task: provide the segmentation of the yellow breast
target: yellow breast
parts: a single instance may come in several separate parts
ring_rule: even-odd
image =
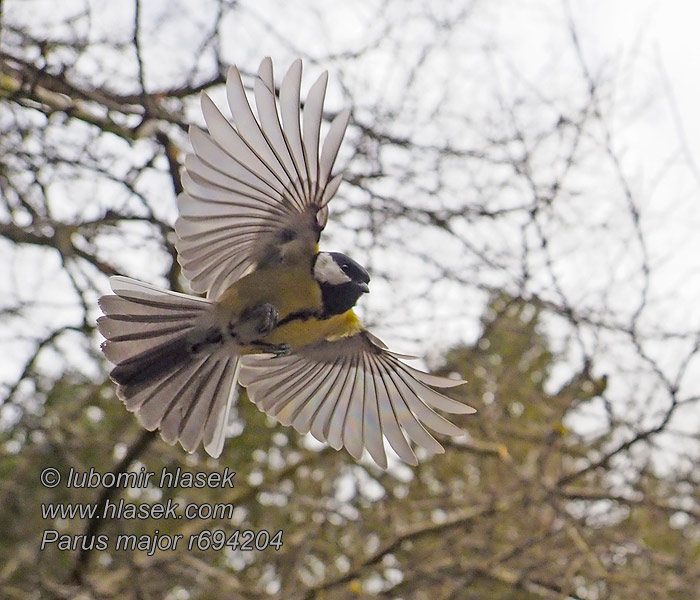
[[[321,320],[317,319],[297,320],[289,322],[274,330],[263,341],[274,344],[280,344],[285,343],[290,344],[293,349],[326,339],[330,341],[353,335],[362,330],[362,326],[354,311],[350,310],[345,313]]]
[[[323,308],[321,290],[317,282],[312,277],[310,266],[307,262],[279,267],[269,267],[252,272],[233,284],[218,300],[223,322],[234,322],[246,309],[254,307],[262,303],[270,303],[278,309],[280,320],[291,314],[303,311],[321,312]],[[327,319],[310,318],[293,320],[275,329],[260,341],[271,344],[277,345],[286,343],[296,348],[325,339],[332,340],[357,333],[362,330],[362,324],[351,310]]]

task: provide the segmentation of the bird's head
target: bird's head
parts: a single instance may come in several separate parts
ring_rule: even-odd
[[[321,288],[325,316],[341,314],[352,308],[363,293],[368,293],[370,277],[367,271],[358,263],[346,255],[336,252],[319,252],[315,258],[313,266],[313,276]]]

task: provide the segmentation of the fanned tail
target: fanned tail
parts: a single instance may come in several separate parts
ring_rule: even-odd
[[[187,340],[185,335],[162,344],[126,360],[114,367],[110,374],[111,379],[125,390],[149,384],[160,379],[162,374],[171,373],[192,357],[189,350],[190,345]]]
[[[112,277],[110,281],[114,294],[100,297],[99,304],[105,316],[98,318],[98,328],[106,340],[102,346],[105,356],[116,365],[109,376],[118,384],[117,394],[129,411],[135,412],[143,426],[150,430],[159,429],[164,440],[171,445],[178,441],[188,451],[192,453],[202,442],[208,454],[216,458],[222,451],[230,407],[235,398],[239,361],[231,346],[225,344],[221,332],[213,323],[213,303],[205,299],[164,290],[124,277]]]

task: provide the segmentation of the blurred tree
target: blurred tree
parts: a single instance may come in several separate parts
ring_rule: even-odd
[[[0,471],[3,475],[0,557],[4,587],[12,598],[38,592],[47,597],[85,597],[328,598],[384,597],[422,599],[657,598],[691,598],[700,585],[698,507],[687,481],[656,474],[650,466],[633,485],[619,485],[609,468],[587,468],[602,452],[602,441],[588,443],[564,425],[574,412],[604,391],[604,384],[586,369],[552,394],[542,384],[557,361],[540,329],[542,307],[503,295],[492,297],[477,344],[450,351],[442,372],[473,373],[471,384],[460,392],[480,409],[477,418],[464,418],[470,435],[448,443],[448,452],[411,469],[401,464],[385,473],[368,464],[355,465],[341,452],[305,449],[299,437],[261,415],[245,397],[240,399],[235,423],[241,427],[217,462],[200,454],[186,456],[143,432],[123,415],[110,386],[96,386],[69,374],[45,393],[41,414],[23,418],[1,444]],[[180,515],[187,503],[233,504],[236,510],[229,519],[41,519],[41,503],[100,503],[106,489],[44,489],[39,483],[40,470],[51,465],[66,476],[68,470],[109,472],[119,470],[162,472],[162,468],[220,472],[225,464],[237,470],[234,490],[147,487],[143,489],[108,489],[110,502],[178,502]],[[281,548],[248,552],[226,548],[218,551],[182,548],[152,553],[113,550],[118,534],[189,536],[208,529],[232,533],[237,529],[283,531]],[[68,535],[109,536],[108,550],[62,551],[55,542],[39,552],[41,533],[49,528]]]

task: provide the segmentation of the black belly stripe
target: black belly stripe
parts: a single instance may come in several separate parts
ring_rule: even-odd
[[[318,311],[310,309],[304,309],[306,310],[297,311],[289,314],[285,317],[277,322],[276,328],[289,323],[293,321],[298,320],[305,321],[314,318],[322,318],[321,313]]]

